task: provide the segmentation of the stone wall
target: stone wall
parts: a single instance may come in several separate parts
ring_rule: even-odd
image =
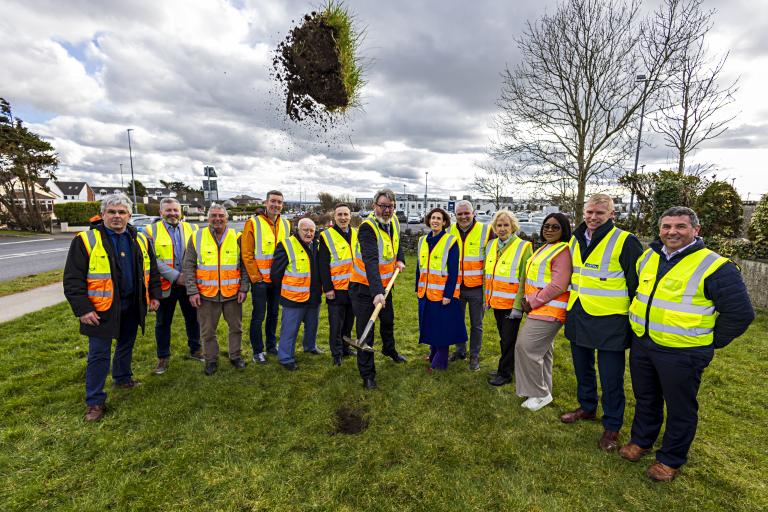
[[[747,260],[738,259],[736,261],[742,269],[742,275],[745,282],[754,307],[768,309],[768,262],[763,261]]]

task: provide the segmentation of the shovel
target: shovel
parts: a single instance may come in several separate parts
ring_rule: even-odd
[[[346,336],[343,337],[343,341],[354,348],[368,352],[374,352],[374,349],[366,343],[362,341],[366,339],[381,311],[383,304],[377,304],[360,338],[356,340]],[[384,297],[385,302],[401,269],[396,268],[385,290]]]

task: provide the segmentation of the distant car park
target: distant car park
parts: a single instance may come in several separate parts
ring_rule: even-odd
[[[519,223],[520,226],[518,231],[518,235],[523,234],[530,237],[536,235],[537,237],[540,233],[542,223],[524,221]]]
[[[402,210],[397,210],[396,212],[396,216],[399,222],[404,223],[402,222],[407,222],[407,217],[404,211]]]
[[[477,221],[485,223],[489,223],[492,219],[492,215],[489,214],[484,212],[476,212],[475,217]]]
[[[418,224],[422,223],[422,216],[419,214],[415,214],[413,213],[408,215],[407,219],[407,223],[410,224]]]
[[[154,219],[146,215],[141,214],[137,214],[131,218],[129,223],[135,227],[139,232],[146,233],[146,226],[153,223]]]

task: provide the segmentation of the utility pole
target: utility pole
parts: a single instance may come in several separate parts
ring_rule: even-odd
[[[122,163],[118,164],[120,165],[121,183],[121,189],[124,188],[123,173],[123,165]]]
[[[649,81],[643,73],[636,76],[636,82],[643,82],[643,96],[641,104],[641,109],[640,122],[638,132],[636,151],[633,174],[633,183],[631,188],[631,192],[629,214],[632,215],[634,203],[634,193],[636,184],[634,182],[636,178],[639,159],[643,123],[645,107],[645,93]],[[637,231],[637,223],[639,219],[636,216],[633,229]]]
[[[427,204],[428,184],[428,171],[425,171],[425,186],[424,199],[424,203],[423,214],[426,215],[427,209]]]
[[[131,180],[133,197],[134,211],[135,214],[138,211],[136,195],[135,181],[133,164],[132,157],[132,152],[130,132],[134,130],[130,127],[127,131],[129,150],[130,165],[131,171]]]

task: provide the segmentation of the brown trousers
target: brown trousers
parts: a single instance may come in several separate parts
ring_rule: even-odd
[[[561,327],[561,323],[527,318],[520,330],[515,347],[515,373],[516,395],[523,397],[544,397],[552,392],[553,341],[555,336]]]
[[[230,300],[222,302],[211,301],[203,299],[197,312],[204,355],[206,362],[213,362],[217,360],[219,352],[218,341],[216,332],[220,317],[223,315],[228,327],[228,351],[230,360],[241,357],[242,330],[242,305],[235,300]]]

